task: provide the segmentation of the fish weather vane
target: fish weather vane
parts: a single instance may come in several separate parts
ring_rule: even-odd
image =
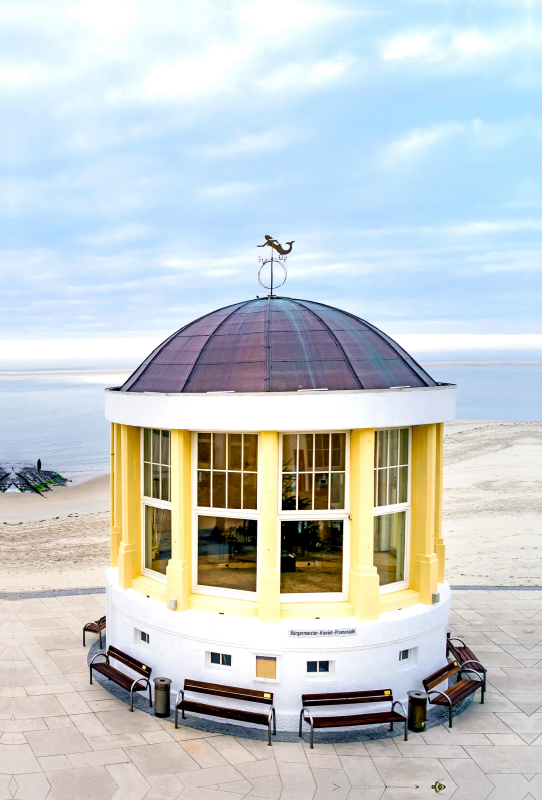
[[[293,241],[287,242],[288,248],[283,247],[277,240],[270,236],[266,235],[264,244],[257,247],[270,247],[270,259],[267,255],[259,256],[258,260],[261,265],[258,272],[258,280],[261,286],[270,290],[270,297],[273,297],[273,288],[278,288],[286,282],[287,276],[286,264],[287,256],[292,250]],[[282,283],[274,284],[274,268],[277,264],[282,268],[284,274]],[[263,268],[269,266],[270,272],[270,284],[268,287],[262,280],[261,275]],[[275,251],[278,255],[275,259]]]

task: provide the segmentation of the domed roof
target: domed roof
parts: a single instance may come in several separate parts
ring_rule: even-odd
[[[399,387],[430,387],[438,385],[396,342],[372,325],[350,313],[316,302],[274,296],[241,302],[217,310],[190,323],[169,337],[148,356],[120,389],[125,392],[200,393],[227,391],[240,392],[289,392],[314,389],[344,390],[383,389]]]

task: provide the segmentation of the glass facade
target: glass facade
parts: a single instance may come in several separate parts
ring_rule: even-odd
[[[258,438],[257,434],[227,433],[199,433],[197,439],[197,505],[200,507],[257,510]]]
[[[170,476],[171,467],[170,448],[170,430],[144,429],[144,480],[143,493],[145,497],[167,501],[171,501]]]
[[[377,568],[381,586],[398,582],[404,581],[406,518],[406,511],[376,516],[374,520],[374,564]]]
[[[346,446],[346,433],[295,433],[282,435],[282,511],[340,510],[345,508]]]
[[[200,515],[198,519],[198,546],[197,585],[253,592],[257,590],[257,520]]]
[[[281,520],[281,575],[280,588],[282,594],[342,592],[343,568],[343,520]]]
[[[375,431],[374,473],[375,477],[374,484],[375,489],[374,504],[375,508],[374,527],[374,564],[377,570],[381,587],[406,582],[406,545],[409,511],[410,428]]]
[[[166,568],[171,557],[171,509],[160,508],[145,504],[145,568],[166,575]]]

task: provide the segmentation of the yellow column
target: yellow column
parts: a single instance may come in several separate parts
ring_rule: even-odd
[[[119,584],[123,589],[132,588],[132,579],[141,575],[141,512],[140,427],[121,425],[121,431],[122,530],[122,540],[120,544],[118,559],[119,579]]]
[[[435,553],[434,531],[435,521],[435,498],[437,455],[437,433],[435,424],[413,426],[412,433],[411,502],[411,542],[410,587],[420,593],[422,603],[430,605],[432,601],[432,593],[437,591],[438,583],[438,559]]]
[[[112,422],[111,427],[111,527],[110,550],[110,565],[115,568],[118,564],[118,557],[119,549],[122,538],[122,483],[121,444],[121,425]]]
[[[444,423],[438,423],[436,426],[436,452],[435,507],[435,525],[434,529],[435,541],[435,550],[438,560],[438,582],[442,584],[445,580],[445,547],[444,540],[442,536],[442,510],[443,488],[443,465],[444,455],[443,451],[444,427]]]
[[[173,598],[177,600],[177,611],[186,611],[188,607],[188,599],[191,592],[191,520],[192,516],[191,485],[191,433],[186,430],[171,430],[171,491],[172,513],[172,542],[171,559],[166,569],[167,587],[167,598]]]
[[[350,601],[354,607],[354,615],[361,620],[376,620],[379,616],[379,579],[376,568],[373,564],[374,526],[374,429],[354,429],[351,434],[350,461],[350,502],[352,519],[350,523]]]
[[[279,465],[278,460],[278,434],[274,431],[262,431],[260,435],[259,470],[260,484],[260,530],[259,537],[260,559],[260,569],[258,578],[259,618],[261,622],[278,622],[280,618],[280,582],[279,559],[278,502]]]

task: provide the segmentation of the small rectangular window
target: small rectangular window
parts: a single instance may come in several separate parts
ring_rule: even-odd
[[[276,657],[262,656],[256,656],[256,678],[270,679],[275,680],[277,673],[277,661]]]
[[[307,661],[307,674],[313,674],[311,675],[322,674],[330,674],[330,666],[331,662],[328,660],[324,660],[320,661]]]
[[[224,654],[216,652],[209,652],[208,657],[209,663],[214,666],[232,667],[232,657],[228,654]]]
[[[411,654],[411,653],[410,649],[404,649],[406,650],[401,650],[399,653],[399,659],[402,663],[403,662],[410,660]]]
[[[150,635],[147,633],[143,631],[139,631],[139,641],[145,644],[149,644],[150,642]]]

